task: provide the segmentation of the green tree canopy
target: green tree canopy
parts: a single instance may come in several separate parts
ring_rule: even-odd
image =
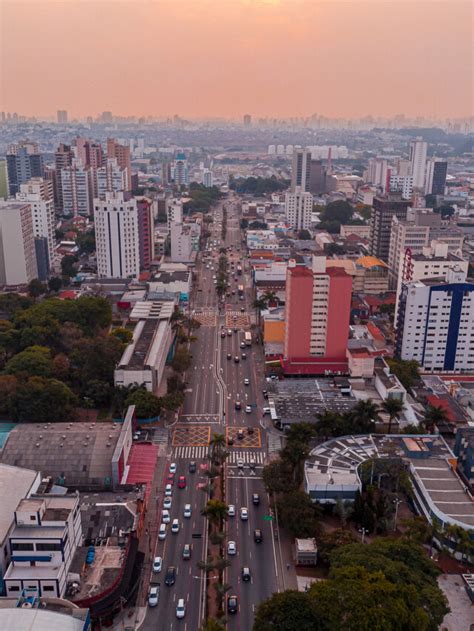
[[[28,293],[32,298],[36,298],[46,293],[47,289],[46,285],[37,279],[32,279],[28,285]]]
[[[282,525],[295,537],[315,537],[320,531],[318,518],[320,515],[319,507],[313,503],[308,494],[302,491],[292,490],[291,492],[283,494],[278,500],[278,505],[279,519]]]
[[[8,361],[5,368],[5,373],[13,375],[19,375],[48,377],[52,375],[53,371],[53,365],[49,349],[41,346],[30,346],[23,351],[17,354]]]
[[[160,414],[161,407],[160,400],[152,393],[143,388],[139,388],[128,396],[125,402],[125,406],[135,405],[136,407],[135,411],[137,417],[142,419],[153,418]]]
[[[327,629],[322,620],[314,610],[312,603],[306,593],[290,590],[279,593],[274,593],[271,597],[264,601],[258,606],[254,623],[253,631],[317,631]]]
[[[414,360],[405,360],[393,358],[387,358],[386,360],[392,373],[395,374],[405,388],[408,389],[412,388],[420,380],[419,369],[419,364]]]
[[[12,396],[11,407],[11,412],[14,420],[33,422],[56,422],[70,420],[73,413],[73,409],[77,402],[77,398],[67,385],[55,379],[39,377],[32,377],[26,381],[19,384],[15,392]]]

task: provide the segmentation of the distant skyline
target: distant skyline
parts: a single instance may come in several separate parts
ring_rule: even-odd
[[[46,118],[65,108],[70,118],[90,116],[109,110],[120,116],[161,116],[241,118],[243,114],[281,118],[306,117],[316,113],[333,118],[358,118],[366,115],[447,118],[465,117],[473,115],[473,60],[472,3],[464,0],[363,0],[322,0],[0,0],[0,110]]]

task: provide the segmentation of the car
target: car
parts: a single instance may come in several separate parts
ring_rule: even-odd
[[[253,471],[255,470],[256,466],[255,460],[251,459],[253,460],[250,460],[249,464],[249,468]]]
[[[232,336],[232,330],[230,329],[227,330],[227,335],[230,336]]]
[[[227,549],[228,555],[234,556],[235,554],[236,556],[236,543],[233,541],[228,541]]]
[[[239,429],[237,433],[237,438],[241,440],[242,439],[244,438],[244,434],[243,430]]]
[[[189,464],[189,473],[195,473],[197,468],[196,463],[195,461],[191,461]]]
[[[164,540],[166,537],[167,527],[165,523],[161,523],[159,528],[159,532],[158,536],[159,540]]]
[[[180,475],[178,481],[178,488],[181,489],[185,489],[186,487],[186,478],[184,475]]]
[[[133,440],[136,440],[134,441],[140,440],[141,434],[141,433],[142,432],[139,431],[135,432],[133,436]]]
[[[239,469],[243,469],[244,467],[244,461],[242,459],[238,459],[237,461],[237,465]]]
[[[227,360],[231,360],[232,359],[232,355],[231,353],[227,353]]]
[[[174,518],[171,527],[171,532],[175,534],[179,533],[180,528],[180,524],[178,519],[176,518]]]
[[[249,384],[250,386],[250,380],[248,378],[244,378],[244,385],[248,386]]]
[[[169,510],[165,509],[162,512],[162,523],[166,524],[169,523],[170,523],[171,519],[170,515]]]
[[[213,280],[213,284],[217,285],[215,284],[217,284],[217,280]]]
[[[240,517],[242,521],[247,521],[248,519],[248,511],[247,507],[241,507],[240,512]]]
[[[224,330],[222,331],[221,332],[221,338],[225,338],[226,336],[226,334]]]
[[[172,485],[174,485],[174,474],[170,474],[170,472],[167,477],[167,484]]]
[[[234,291],[233,289],[231,293],[233,294],[231,295],[233,295],[237,294],[236,293],[235,289]]]
[[[271,409],[268,407],[264,407],[262,411],[263,415],[270,415],[271,413]]]
[[[227,609],[228,613],[233,614],[237,613],[238,609],[238,599],[236,595],[229,595],[227,598]]]
[[[262,532],[260,529],[255,529],[254,532],[254,540],[256,543],[260,543],[263,541],[263,537]]]
[[[163,504],[163,507],[168,510],[171,509],[172,502],[172,498],[170,497],[165,497]]]
[[[253,493],[252,496],[252,503],[255,505],[259,505],[260,503],[260,497],[258,493]]]
[[[176,568],[173,566],[169,566],[167,569],[165,577],[165,585],[170,586],[171,586],[175,583],[176,577]]]
[[[153,565],[153,571],[154,573],[158,573],[161,572],[162,568],[162,557],[158,556],[154,558]]]
[[[233,330],[235,334],[236,333],[237,333],[238,330],[235,326]]]
[[[241,573],[241,577],[243,582],[249,582],[251,579],[251,572],[249,567],[243,567]]]
[[[189,504],[185,504],[184,508],[183,515],[185,518],[190,518],[192,513],[191,505]]]
[[[246,405],[245,410],[246,413],[251,413],[252,411],[252,407],[250,405]]]
[[[182,556],[183,560],[190,560],[192,548],[190,544],[185,544],[183,548]]]
[[[175,474],[177,470],[177,466],[174,462],[170,464],[169,471],[170,474]]]
[[[234,362],[237,363],[239,363],[240,359],[239,356],[235,356],[234,358]]]
[[[232,517],[234,517],[236,512],[235,509],[235,505],[231,505],[233,504],[229,505],[228,506],[228,515]]]
[[[268,399],[268,392],[267,390],[263,390],[262,392],[264,399]]]
[[[234,443],[234,441],[232,437],[230,435],[227,439],[227,444],[228,446],[232,446]]]
[[[249,426],[248,428],[247,426],[247,434],[249,435],[253,435],[254,433],[254,428]]]
[[[151,585],[148,594],[148,605],[151,607],[155,607],[158,605],[159,597],[159,585]]]
[[[179,598],[177,603],[176,610],[176,617],[179,619],[183,619],[185,616],[185,603],[183,598]]]
[[[242,353],[241,356],[241,357],[244,361],[247,357],[246,353]]]
[[[246,346],[245,342],[243,340],[240,344],[240,348],[244,349]]]
[[[241,410],[241,403],[240,401],[236,401],[234,405],[235,409],[237,410]]]
[[[172,485],[168,483],[165,487],[165,496],[171,496],[172,494]]]
[[[240,310],[240,312],[244,313],[245,312],[245,308],[243,307],[241,307]],[[243,300],[243,297],[239,298],[242,300]]]

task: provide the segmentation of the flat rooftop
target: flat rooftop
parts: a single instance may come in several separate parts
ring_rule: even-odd
[[[41,471],[43,476],[51,476],[56,483],[69,487],[92,486],[105,487],[111,484],[112,478],[111,462],[122,427],[121,423],[90,423],[72,422],[70,423],[49,423],[45,424],[23,423],[11,431],[0,455],[0,461],[5,464],[31,469],[35,467]]]
[[[41,599],[41,608],[31,608],[25,609],[16,607],[16,600],[10,599],[0,599],[0,629],[6,630],[25,631],[83,631],[85,622],[87,620],[88,610],[86,609],[71,608],[69,613],[48,608],[48,604],[45,608],[43,603],[47,603],[47,599]]]
[[[38,475],[37,471],[18,467],[2,463],[0,466],[0,496],[1,500],[0,509],[0,543],[3,543],[13,522],[13,515],[20,501],[25,498],[29,492]]]

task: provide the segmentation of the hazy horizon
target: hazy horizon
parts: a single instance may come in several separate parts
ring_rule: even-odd
[[[391,117],[401,113],[408,117],[457,118],[472,116],[472,4],[463,0],[402,2],[395,0],[366,0],[358,2],[302,0],[129,0],[0,0],[1,41],[0,52],[0,110],[15,111],[27,116],[52,117],[58,109],[67,109],[70,118],[90,116],[109,110],[119,116],[137,116],[238,119],[245,114],[278,118],[306,117],[315,113],[332,118]]]

